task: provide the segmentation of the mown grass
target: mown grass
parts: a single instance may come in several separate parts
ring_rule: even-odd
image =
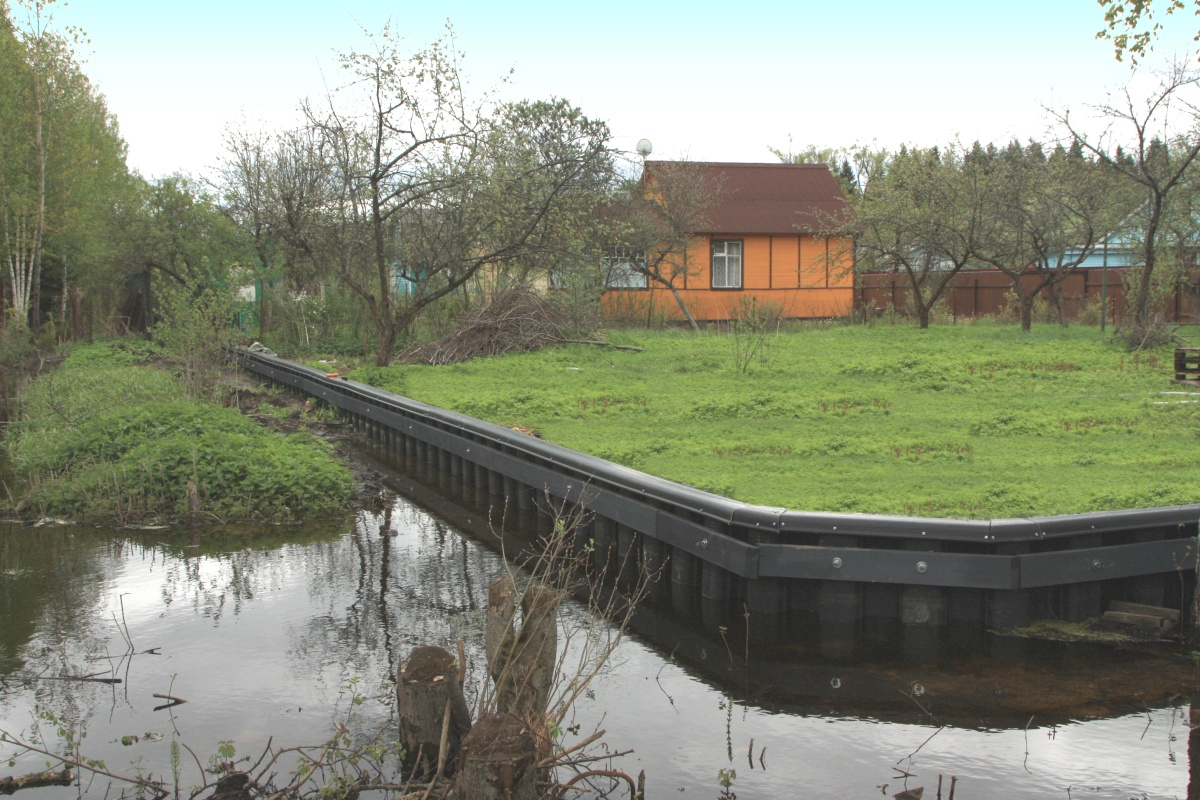
[[[715,332],[643,331],[614,333],[613,341],[645,347],[642,353],[574,346],[441,367],[399,366],[358,370],[350,376],[418,399],[505,425],[530,427],[549,440],[654,474],[753,503],[807,510],[983,518],[1029,516],[1189,503],[1200,499],[1200,394],[1175,394],[1170,349],[1132,354],[1102,338],[1095,328],[1041,326],[1029,335],[1010,325],[977,324],[919,329],[903,326],[815,326],[774,334],[746,373],[735,369],[732,337]]]
[[[262,519],[277,520],[344,510],[353,488],[349,471],[335,460],[328,446],[305,432],[288,436],[272,433],[233,410],[189,400],[181,384],[166,371],[145,365],[151,349],[144,343],[130,341],[77,347],[57,370],[38,379],[29,389],[25,418],[10,427],[6,444],[11,453],[14,472],[26,479],[23,503],[38,513],[80,519],[114,519],[125,522],[150,518],[176,518],[188,513],[187,485],[196,484],[203,513],[222,520]]]

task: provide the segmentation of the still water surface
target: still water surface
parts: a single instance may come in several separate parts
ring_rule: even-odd
[[[364,726],[395,724],[388,682],[394,665],[414,645],[465,642],[474,674],[482,673],[482,617],[488,580],[503,567],[498,555],[415,503],[399,498],[388,518],[371,514],[323,525],[183,533],[157,530],[135,534],[78,527],[0,529],[0,728],[29,736],[39,709],[76,721],[83,733],[82,751],[118,772],[168,774],[168,742],[175,736],[203,758],[231,739],[241,754],[258,754],[266,744],[314,744],[328,737],[332,716],[345,712],[351,679],[367,694]],[[1188,797],[1188,724],[1191,672],[1166,655],[1045,649],[1039,659],[1002,666],[965,657],[959,669],[880,664],[830,665],[811,660],[798,646],[792,660],[778,654],[744,663],[734,647],[651,614],[619,647],[616,657],[575,711],[581,737],[603,726],[610,749],[635,751],[613,765],[632,774],[645,769],[649,797],[717,797],[717,770],[735,768],[733,789],[741,800],[783,797],[872,798],[923,785],[932,799],[939,775],[958,777],[957,799]],[[122,679],[117,685],[19,678],[91,674]],[[45,758],[26,756],[1,776],[43,769]],[[30,790],[47,799],[76,796],[75,788]],[[188,700],[164,711],[155,692]],[[84,786],[90,796],[103,796],[105,783]],[[577,621],[582,611],[572,606],[563,616]]]

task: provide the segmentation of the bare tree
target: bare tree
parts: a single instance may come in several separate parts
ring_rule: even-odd
[[[1180,190],[1200,151],[1200,134],[1196,130],[1196,93],[1200,75],[1177,62],[1161,75],[1158,86],[1144,98],[1137,97],[1128,85],[1115,98],[1095,109],[1108,124],[1101,136],[1089,136],[1073,120],[1068,111],[1052,112],[1059,123],[1072,139],[1104,165],[1140,188],[1142,210],[1138,216],[1141,224],[1141,264],[1131,271],[1129,306],[1132,311],[1132,324],[1125,329],[1127,341],[1142,343],[1153,333],[1152,292],[1160,255],[1159,236],[1170,212],[1172,198]]]
[[[406,53],[389,27],[370,39],[370,49],[341,56],[352,83],[325,98],[320,107],[305,103],[305,129],[278,136],[268,178],[275,225],[289,269],[302,262],[335,279],[362,302],[377,336],[376,363],[385,364],[392,358],[397,342],[430,305],[457,293],[486,265],[501,269],[563,244],[562,232],[583,207],[594,208],[596,192],[612,185],[607,125],[588,118],[564,101],[510,103],[491,114],[465,100],[452,33],[419,52]]]
[[[855,204],[855,218],[839,232],[855,235],[859,267],[900,272],[908,279],[914,310],[921,328],[928,328],[934,305],[941,298],[953,277],[970,261],[980,222],[980,174],[953,148],[941,153],[937,147],[926,150],[904,148],[880,164],[876,159],[875,171]]]
[[[704,240],[700,233],[708,227],[707,212],[719,200],[722,189],[719,179],[700,165],[686,161],[647,163],[640,183],[630,187],[620,210],[625,225],[618,251],[610,255],[609,263],[624,271],[631,271],[669,290],[693,330],[699,327],[680,292],[681,284],[701,266],[690,259],[690,253]]]
[[[1119,217],[1109,199],[1110,182],[1100,167],[1075,147],[1070,152],[1060,148],[1047,157],[1039,144],[1032,142],[1025,148],[1015,141],[1002,151],[975,145],[964,160],[982,173],[983,188],[980,223],[977,227],[973,249],[976,259],[1004,272],[1012,281],[1012,289],[1017,297],[1022,331],[1031,330],[1033,304],[1039,293],[1057,286],[1091,255]]]

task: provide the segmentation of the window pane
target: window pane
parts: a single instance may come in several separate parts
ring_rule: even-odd
[[[627,288],[639,289],[647,287],[647,279],[644,273],[644,254],[639,250],[627,248],[614,248],[606,259],[606,273],[605,280],[607,288],[614,288],[618,289]]]
[[[738,240],[712,240],[712,288],[741,288],[742,282],[742,242]]]

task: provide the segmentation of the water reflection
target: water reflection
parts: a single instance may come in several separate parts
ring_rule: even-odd
[[[82,722],[85,751],[113,766],[140,760],[141,768],[165,773],[170,739],[176,736],[202,755],[233,739],[240,753],[258,752],[267,741],[315,743],[327,736],[331,716],[347,703],[347,682],[356,678],[369,695],[363,726],[392,725],[390,675],[399,658],[418,643],[451,647],[461,637],[477,678],[482,666],[482,606],[487,581],[503,565],[497,554],[456,530],[469,522],[454,511],[455,527],[412,503],[401,501],[383,512],[316,526],[141,533],[75,529],[0,529],[0,721],[7,731],[30,731],[40,710]],[[745,630],[714,637],[649,608],[638,616],[637,631],[574,710],[582,736],[601,725],[612,748],[637,750],[619,768],[647,772],[652,794],[718,795],[717,769],[737,769],[732,788],[741,799],[791,796],[872,797],[924,785],[930,798],[939,774],[958,777],[959,798],[1064,797],[1069,787],[1090,797],[1185,796],[1188,782],[1187,692],[1192,670],[1158,654],[1034,647],[1034,661],[1004,665],[979,655],[951,657],[940,667],[910,667],[902,658],[850,663],[820,659],[820,631],[789,630],[784,645],[746,658]],[[118,685],[44,679],[90,674],[122,680]],[[155,694],[171,694],[189,702],[160,712]],[[25,758],[11,772],[41,769],[43,758]],[[66,797],[76,790],[42,789],[39,797]]]

